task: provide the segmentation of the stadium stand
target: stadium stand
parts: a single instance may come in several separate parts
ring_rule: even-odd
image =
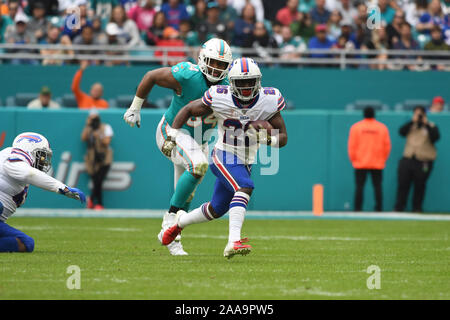
[[[3,0],[5,11],[0,21],[4,21],[0,30],[0,59],[7,63],[22,64],[39,63],[60,65],[63,58],[65,64],[79,63],[73,56],[80,53],[97,56],[91,60],[98,64],[112,65],[171,64],[180,56],[189,56],[192,51],[187,46],[197,47],[204,41],[213,37],[223,38],[232,45],[237,58],[243,54],[255,57],[259,62],[274,65],[285,65],[320,66],[328,68],[352,68],[386,70],[450,70],[450,34],[449,1],[429,0],[429,6],[424,6],[422,1],[384,1],[379,20],[367,11],[368,6],[378,2],[366,0],[340,2],[336,0],[321,1],[319,10],[315,1],[292,1],[260,2],[228,1],[228,5],[222,1],[192,0],[180,0],[181,11],[173,10],[178,16],[173,16],[166,0],[144,1],[128,1],[123,7],[115,1],[105,2],[105,8],[97,6],[93,1],[66,2],[78,5],[82,25],[78,29],[70,24],[68,9],[61,5],[58,12],[46,12],[45,24],[32,18],[30,8],[40,0],[20,2],[23,7],[19,9],[19,13],[8,13],[9,2]],[[65,46],[67,48],[50,49],[56,54],[66,55],[55,59],[44,59],[41,53],[52,54],[47,48],[34,46],[44,46],[49,44]],[[60,34],[47,34],[42,25],[57,26]],[[184,51],[164,49],[163,44],[172,43]],[[264,24],[267,34],[261,34],[257,23]],[[400,33],[401,28],[407,25],[411,27],[410,33]],[[93,36],[85,34],[81,31],[92,26]],[[74,44],[85,43],[87,47],[74,49]],[[319,48],[323,53],[312,52],[311,48]],[[380,21],[375,28],[369,24],[374,21]],[[121,18],[113,17],[112,12],[120,13]],[[39,41],[28,35],[39,34]],[[284,26],[291,28],[289,36]],[[35,33],[37,28],[45,34]],[[188,21],[187,32],[184,27]]]
[[[6,102],[7,106],[16,106],[25,107],[27,106],[29,102],[38,97],[38,93],[20,93],[20,92],[13,96],[7,97]]]
[[[77,108],[78,106],[77,102],[74,95],[72,94],[64,94],[63,96],[55,99],[61,106],[69,108]]]
[[[426,107],[429,106],[431,101],[430,100],[418,99],[409,99],[395,105],[395,110],[398,111],[410,111],[414,109],[414,108],[418,106],[422,106]]]
[[[379,100],[357,100],[353,103],[351,103],[346,106],[346,110],[349,111],[363,110],[367,107],[371,107],[378,111],[385,111],[389,110],[389,106],[381,101]]]
[[[115,101],[114,104],[119,108],[128,108],[133,100],[134,96],[135,95],[119,95],[113,100]],[[111,105],[110,106],[111,108]]]

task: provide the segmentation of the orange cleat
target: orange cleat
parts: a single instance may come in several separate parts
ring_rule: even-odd
[[[89,209],[93,209],[94,207],[93,201],[92,201],[91,197],[88,197],[86,203],[87,208]]]
[[[245,243],[249,241],[249,239],[247,238],[243,238],[242,240],[236,241],[232,243],[228,243],[224,251],[224,257],[227,257],[228,259],[232,258],[235,254],[245,255],[249,254],[251,252],[252,248],[250,245],[244,244],[243,245],[243,241]]]

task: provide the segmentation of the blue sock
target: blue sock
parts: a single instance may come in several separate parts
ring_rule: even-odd
[[[16,237],[2,237],[4,238],[0,238],[0,252],[19,252],[19,248]]]

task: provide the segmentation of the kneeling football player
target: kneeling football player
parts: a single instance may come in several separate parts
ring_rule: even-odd
[[[260,144],[266,144],[273,147],[284,147],[287,142],[287,134],[284,121],[280,113],[285,107],[285,102],[278,88],[261,88],[261,73],[258,66],[252,59],[242,58],[234,61],[229,72],[230,86],[219,85],[211,87],[204,95],[202,99],[195,100],[184,107],[177,115],[169,132],[165,147],[174,148],[177,144],[177,136],[181,127],[192,117],[214,114],[218,121],[218,138],[214,149],[211,154],[212,162],[210,166],[212,172],[217,177],[213,195],[211,201],[188,213],[182,210],[178,211],[175,224],[164,232],[163,241],[164,246],[170,244],[181,231],[185,227],[191,224],[204,222],[219,218],[229,211],[229,239],[224,251],[224,256],[230,258],[236,254],[247,254],[252,250],[247,239],[241,239],[241,231],[245,214],[254,186],[251,176],[251,167],[254,162]]]
[[[17,136],[14,140],[13,145],[0,151],[0,252],[33,252],[35,243],[33,238],[18,230],[6,224],[6,220],[25,202],[29,189],[29,185],[33,185],[49,191],[55,192],[71,198],[85,202],[85,196],[83,192],[76,188],[70,188],[61,182],[46,174],[51,168],[51,161],[52,151],[50,148],[48,140],[42,135],[31,132],[25,132]]]

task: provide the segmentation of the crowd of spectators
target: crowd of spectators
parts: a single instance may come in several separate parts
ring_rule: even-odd
[[[386,49],[407,50],[433,50],[450,51],[450,0],[282,0],[278,1],[262,0],[0,0],[0,43],[31,44],[60,44],[67,46],[66,50],[46,50],[46,54],[76,53],[70,48],[71,44],[96,45],[117,45],[128,48],[138,48],[148,46],[184,46],[197,47],[212,37],[222,38],[235,47],[255,49],[253,56],[261,58],[275,57],[287,60],[304,56],[307,49],[356,49],[377,50],[377,54],[368,56],[380,60],[387,59]],[[64,61],[54,59],[34,60],[14,59],[10,63],[53,64],[71,63],[69,59]],[[103,61],[99,59],[89,61],[93,64],[105,63],[111,65],[129,63],[123,59]],[[447,58],[438,54],[424,57],[417,55],[407,56],[408,59],[423,59],[442,60]],[[94,49],[83,54],[122,55],[124,51],[110,51],[102,52]],[[172,52],[171,56],[187,59],[184,52]],[[308,55],[315,58],[327,58],[331,55],[316,53]],[[382,70],[390,66],[381,63],[370,66]],[[25,52],[18,45],[7,52]],[[445,65],[435,65],[434,69],[442,70],[449,69]],[[404,68],[415,69],[416,64]],[[374,27],[373,21],[380,22]]]

